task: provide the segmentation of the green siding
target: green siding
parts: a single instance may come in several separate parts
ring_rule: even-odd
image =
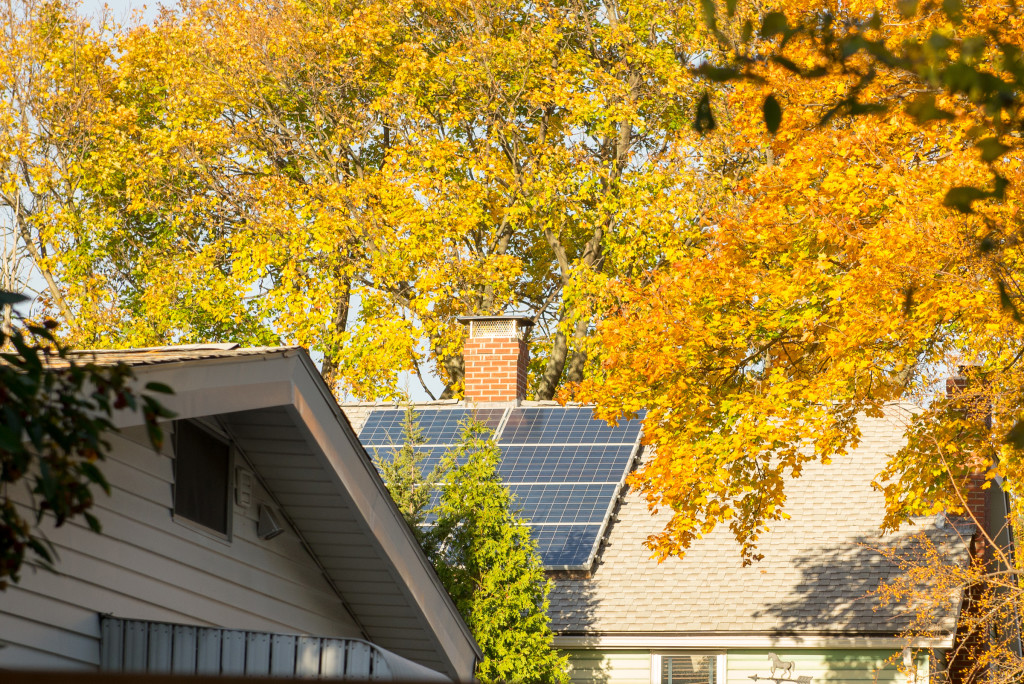
[[[648,650],[610,651],[601,652],[588,650],[566,651],[570,658],[570,676],[573,684],[651,684],[650,662],[652,653]]]
[[[874,650],[778,649],[776,653],[782,660],[794,662],[794,667],[790,679],[797,680],[801,677],[810,676],[812,684],[847,682],[876,682],[880,684],[906,684],[907,678],[900,673],[897,665],[902,662],[901,651]],[[767,655],[768,650],[730,650],[727,654],[727,684],[751,684],[755,675],[763,679],[769,677],[771,670],[771,663]],[[918,682],[925,682],[926,660],[922,655],[917,662],[919,673]]]

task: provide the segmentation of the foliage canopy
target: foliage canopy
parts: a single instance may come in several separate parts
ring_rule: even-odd
[[[705,220],[685,230],[686,246],[671,263],[633,278],[610,278],[593,292],[604,304],[592,351],[603,369],[579,386],[576,396],[597,402],[606,416],[649,408],[645,432],[657,455],[633,480],[652,504],[675,512],[669,527],[648,541],[660,557],[680,552],[718,523],[728,523],[748,560],[757,558],[756,539],[785,513],[785,484],[810,460],[827,461],[858,443],[857,414],[877,414],[885,402],[912,399],[923,405],[908,433],[908,442],[876,480],[887,501],[886,528],[894,528],[912,516],[963,509],[958,495],[974,472],[1004,479],[1015,493],[1023,476],[1021,425],[1024,388],[1019,194],[1022,186],[1020,82],[1024,18],[1014,5],[995,1],[948,5],[862,2],[706,4],[723,50],[697,69],[711,80],[730,80],[710,98],[704,124],[741,162]],[[946,398],[942,381],[951,375],[965,376],[967,389]]]
[[[592,310],[570,292],[599,273],[623,273],[659,262],[678,225],[700,211],[693,185],[690,56],[702,51],[700,8],[653,0],[621,5],[587,2],[376,0],[185,1],[149,26],[92,28],[60,0],[19,0],[5,9],[4,82],[13,84],[0,101],[0,144],[11,153],[0,162],[5,206],[19,216],[12,228],[48,280],[47,300],[76,346],[147,345],[232,339],[241,343],[296,342],[324,356],[324,376],[340,390],[359,397],[398,396],[396,370],[437,376],[456,396],[461,391],[463,331],[455,316],[519,311],[537,318],[531,386],[540,398],[550,398],[561,381],[583,379]]]

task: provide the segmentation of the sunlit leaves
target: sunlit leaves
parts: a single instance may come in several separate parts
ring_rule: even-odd
[[[745,152],[744,164],[722,183],[729,188],[703,215],[702,229],[672,261],[641,276],[613,281],[604,296],[616,308],[598,325],[602,370],[574,396],[597,401],[609,416],[648,408],[646,434],[655,455],[633,479],[653,507],[671,509],[671,523],[648,541],[659,557],[683,551],[717,523],[730,526],[746,559],[756,559],[758,537],[785,513],[785,484],[807,460],[828,460],[858,444],[857,415],[880,412],[887,403],[910,399],[923,405],[907,444],[877,481],[889,505],[885,526],[895,528],[911,516],[958,509],[957,488],[979,473],[1018,482],[1023,459],[1007,448],[1006,433],[1019,420],[1024,340],[1019,309],[1022,257],[1019,247],[1022,124],[1004,63],[1017,65],[1022,25],[1018,11],[991,2],[903,19],[908,4],[854,3],[837,11],[820,3],[763,6],[759,32],[743,31],[754,9],[739,2],[734,26],[715,16],[730,49],[712,65],[727,72],[729,90],[715,110],[717,130],[703,138]],[[965,397],[945,398],[940,379],[974,366],[971,410],[964,416]],[[958,31],[951,32],[948,14],[962,11]],[[977,414],[983,404],[993,416]]]
[[[110,30],[88,40],[108,57],[78,71],[105,75],[93,93],[97,123],[78,127],[92,148],[70,152],[86,181],[72,206],[59,206],[44,235],[58,247],[49,258],[69,305],[66,316],[75,343],[92,346],[228,340],[252,344],[300,343],[324,358],[324,375],[344,396],[397,397],[408,391],[397,380],[401,371],[436,377],[456,394],[461,387],[461,314],[519,311],[536,316],[534,385],[547,397],[564,377],[580,379],[589,324],[566,293],[600,276],[654,264],[691,213],[673,199],[692,163],[690,119],[700,90],[683,54],[698,54],[708,42],[699,8],[644,1],[617,17],[593,5],[529,4],[500,0],[474,12],[448,2],[252,3],[193,0],[151,26]]]

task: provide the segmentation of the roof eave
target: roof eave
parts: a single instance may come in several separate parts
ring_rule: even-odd
[[[483,657],[472,635],[392,500],[371,461],[307,353],[302,348],[268,348],[257,354],[230,352],[196,358],[134,363],[138,386],[154,380],[170,385],[176,393],[159,397],[163,404],[181,418],[215,415],[289,405],[298,415],[350,495],[395,572],[402,580],[425,622],[431,626],[431,636],[451,666],[449,674],[457,681],[473,679],[472,662]],[[118,429],[142,424],[140,412],[121,410],[111,420]],[[339,448],[344,443],[358,455],[358,459],[344,458]],[[182,373],[197,367],[203,367],[203,373]]]

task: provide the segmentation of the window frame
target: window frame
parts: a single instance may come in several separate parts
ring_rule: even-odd
[[[234,442],[215,420],[210,418],[174,419],[170,443],[172,447],[173,458],[172,471],[173,479],[171,497],[171,516],[173,522],[220,543],[229,544],[233,541],[233,530],[234,508],[233,494],[235,486],[235,465],[238,459],[236,446]],[[177,511],[178,464],[178,449],[179,430],[177,426],[182,423],[187,423],[227,446],[228,451],[227,466],[227,480],[224,494],[226,510],[226,532],[209,527],[182,514]]]
[[[727,680],[727,654],[723,649],[679,649],[651,651],[651,684],[662,684],[662,658],[688,655],[693,656],[713,656],[715,660],[715,678],[716,684],[725,684]]]

